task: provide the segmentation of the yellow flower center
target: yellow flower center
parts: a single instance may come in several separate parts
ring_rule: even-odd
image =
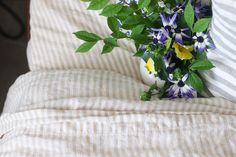
[[[192,59],[193,57],[192,53],[191,52],[193,51],[193,47],[191,46],[185,46],[175,42],[173,45],[173,48],[175,48],[175,52],[178,58],[182,59],[180,60],[185,60]]]
[[[149,58],[146,64],[145,63],[145,67],[149,73],[152,73],[157,74],[157,72],[155,70],[154,62],[152,58]]]

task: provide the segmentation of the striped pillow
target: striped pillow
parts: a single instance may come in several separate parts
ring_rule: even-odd
[[[202,74],[206,81],[206,84],[214,96],[227,98],[232,101],[236,101],[236,28],[236,0],[213,0],[213,19],[212,26],[211,35],[216,45],[217,49],[207,54],[213,62],[216,67],[211,71],[202,73]]]
[[[85,30],[100,34],[102,36],[109,35],[110,32],[107,26],[105,18],[101,17],[97,12],[86,10],[86,4],[80,1],[70,0],[60,0],[59,4],[57,0],[31,0],[30,12],[31,16],[31,39],[28,48],[28,59],[30,68],[32,71],[41,70],[56,70],[79,69],[95,69],[112,71],[141,80],[139,69],[139,62],[137,58],[133,57],[132,52],[134,51],[134,47],[128,42],[121,42],[125,46],[122,48],[116,48],[112,54],[100,56],[100,51],[102,47],[102,44],[98,44],[89,54],[83,55],[74,53],[75,49],[82,43],[73,36],[72,32],[80,30]],[[236,69],[233,67],[236,67],[236,52],[235,54],[236,43],[234,44],[236,31],[233,26],[236,26],[236,21],[234,17],[236,17],[236,0],[213,0],[213,21],[211,33],[217,47],[217,49],[207,54],[217,67],[211,71],[202,73],[207,85],[214,96],[219,96],[227,98],[233,101],[236,101]],[[205,0],[204,3],[209,1],[210,0]]]
[[[81,30],[85,30],[105,36],[109,35],[110,31],[107,25],[106,18],[99,16],[99,13],[95,11],[86,11],[87,5],[80,0],[31,0],[30,12],[31,18],[30,24],[31,26],[31,39],[28,48],[28,59],[30,68],[32,71],[41,70],[57,70],[80,69],[94,69],[112,71],[141,80],[139,72],[139,60],[133,56],[134,46],[129,44],[130,43],[121,41],[122,48],[116,48],[112,54],[104,55],[100,54],[103,43],[99,43],[89,54],[76,54],[74,50],[83,42],[76,39],[72,33]]]

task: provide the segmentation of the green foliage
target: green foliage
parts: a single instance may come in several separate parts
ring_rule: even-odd
[[[132,32],[131,36],[135,36],[141,34],[143,31],[145,27],[145,26],[146,25],[143,24],[135,26],[132,30]]]
[[[114,48],[114,46],[107,44],[105,44],[102,51],[102,54],[106,54],[111,52]]]
[[[208,59],[203,59],[205,60],[198,60],[194,61],[190,67],[191,70],[201,70],[199,71],[204,70],[209,70],[215,67],[214,66]]]
[[[191,86],[195,89],[200,93],[204,90],[204,84],[202,80],[198,75],[199,74],[197,74],[193,72],[192,71],[189,75],[188,80],[187,79],[186,84],[190,85]]]
[[[89,42],[97,42],[98,40],[102,40],[101,39],[98,35],[84,31],[80,31],[73,34],[79,39]]]
[[[184,12],[184,17],[187,24],[190,29],[194,28],[193,27],[195,15],[194,14],[194,10],[191,4],[190,0],[188,1],[190,2],[188,2]]]
[[[142,57],[143,56],[145,52],[140,50],[139,50],[133,55],[137,57]]]
[[[111,46],[116,47],[118,47],[117,41],[118,40],[112,37],[107,37],[109,38],[104,39],[104,43]]]
[[[205,19],[201,19],[196,22],[193,29],[193,32],[203,32],[208,28],[210,21],[211,23],[211,18],[203,18]]]
[[[107,6],[106,6],[103,10],[101,14],[102,15],[108,17],[112,17],[116,15],[121,11],[122,7],[122,5],[120,4],[111,4]]]
[[[98,41],[102,40],[104,45],[101,53],[106,54],[110,53],[117,47],[119,47],[118,40],[125,38],[134,42],[137,51],[134,56],[142,58],[146,63],[151,57],[155,64],[155,75],[161,79],[166,81],[165,85],[162,89],[158,89],[156,84],[152,85],[148,91],[143,92],[140,96],[142,100],[146,101],[150,100],[153,95],[155,90],[159,90],[158,96],[165,97],[166,91],[173,83],[168,79],[167,66],[163,59],[167,53],[171,52],[175,62],[174,70],[172,72],[174,81],[180,80],[185,74],[189,74],[186,84],[194,88],[200,94],[204,88],[204,84],[198,71],[209,70],[215,67],[208,59],[206,53],[200,53],[195,50],[191,51],[193,58],[186,60],[179,60],[177,54],[176,50],[173,46],[176,41],[173,36],[169,34],[164,44],[154,44],[154,40],[150,34],[153,27],[154,28],[165,29],[162,21],[160,17],[160,13],[164,14],[170,19],[173,15],[173,11],[175,8],[177,3],[183,3],[184,0],[164,0],[164,5],[159,6],[159,0],[140,0],[136,4],[133,0],[131,4],[119,2],[121,3],[113,4],[109,3],[109,0],[81,0],[90,4],[88,8],[90,10],[100,10],[100,15],[107,18],[107,24],[111,31],[111,33],[108,37],[102,38],[96,34],[85,31],[81,31],[74,33],[77,38],[85,42],[75,51],[81,53],[89,52],[95,45]],[[208,17],[200,15],[199,20],[196,16],[194,10],[196,0],[193,3],[189,0],[188,1],[183,12],[178,12],[177,21],[178,28],[191,28],[183,33],[192,37],[187,40],[185,38],[183,45],[180,49],[195,45],[196,40],[192,38],[196,32],[206,32],[212,19]],[[176,29],[173,27],[172,31]]]
[[[117,19],[113,17],[109,17],[107,20],[108,25],[111,30],[114,34],[118,34],[120,32],[119,29],[119,24]]]
[[[102,9],[108,4],[109,0],[91,0],[91,2],[88,8],[90,10],[101,10]]]
[[[129,16],[133,14],[134,12],[135,11],[131,8],[127,6],[123,6],[121,10],[119,10],[121,11],[117,13],[117,17],[121,20],[123,21],[124,20]]]
[[[139,15],[131,15],[133,16],[129,16],[125,19],[127,20],[124,20],[123,25],[131,26],[135,26],[139,24],[143,21],[143,17]]]
[[[139,0],[138,3],[138,8],[141,9],[147,7],[148,7],[151,2],[151,0]]]
[[[150,101],[152,96],[153,94],[154,96],[154,91],[159,90],[156,84],[152,84],[154,85],[151,85],[148,91],[141,92],[143,93],[141,95],[140,98],[143,102],[144,101]]]
[[[84,53],[89,51],[96,43],[97,42],[87,42],[83,44],[75,51],[77,52]]]

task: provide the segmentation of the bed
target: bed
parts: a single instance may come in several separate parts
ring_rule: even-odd
[[[110,32],[104,25],[104,19],[94,12],[86,12],[84,3],[73,0],[55,0],[31,0],[30,10],[31,20],[31,37],[28,48],[28,58],[31,71],[19,77],[9,90],[3,113],[0,119],[0,156],[5,157],[15,156],[20,157],[93,157],[153,157],[236,157],[236,104],[220,97],[183,100],[154,99],[149,102],[143,102],[139,100],[140,92],[148,88],[142,81],[139,71],[139,60],[133,57],[132,53],[134,49],[128,41],[122,41],[124,46],[108,56],[102,56],[96,51],[101,47],[93,50],[93,54],[79,55],[73,52],[78,44],[77,40],[73,38],[72,32],[84,28],[91,29],[91,23],[84,21],[89,21],[98,26],[94,31],[103,35]]]

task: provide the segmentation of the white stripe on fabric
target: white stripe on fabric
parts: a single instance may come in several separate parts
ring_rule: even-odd
[[[232,101],[236,102],[236,78],[235,80],[236,66],[235,62],[236,60],[236,44],[235,39],[236,32],[234,28],[236,25],[236,21],[235,19],[236,15],[236,11],[235,1],[228,0],[224,1],[218,0],[213,0],[213,17],[211,35],[216,45],[217,49],[208,53],[208,56],[213,63],[216,67],[212,70],[208,72],[202,72],[202,77],[206,80],[206,84],[209,89],[215,97],[216,96],[223,97]]]
[[[30,69],[34,71],[39,70],[57,70],[80,69],[93,69],[113,71],[141,80],[141,77],[139,73],[139,59],[132,56],[135,48],[133,43],[126,41],[121,41],[121,48],[115,48],[113,53],[108,55],[101,55],[100,53],[104,44],[101,42],[87,54],[76,54],[75,51],[78,46],[83,42],[76,39],[72,32],[84,30],[97,33],[103,37],[109,35],[111,31],[109,29],[105,17],[99,16],[99,12],[86,10],[87,6],[84,2],[71,0],[61,0],[59,4],[57,0],[31,0],[31,39],[28,48],[28,57]]]

